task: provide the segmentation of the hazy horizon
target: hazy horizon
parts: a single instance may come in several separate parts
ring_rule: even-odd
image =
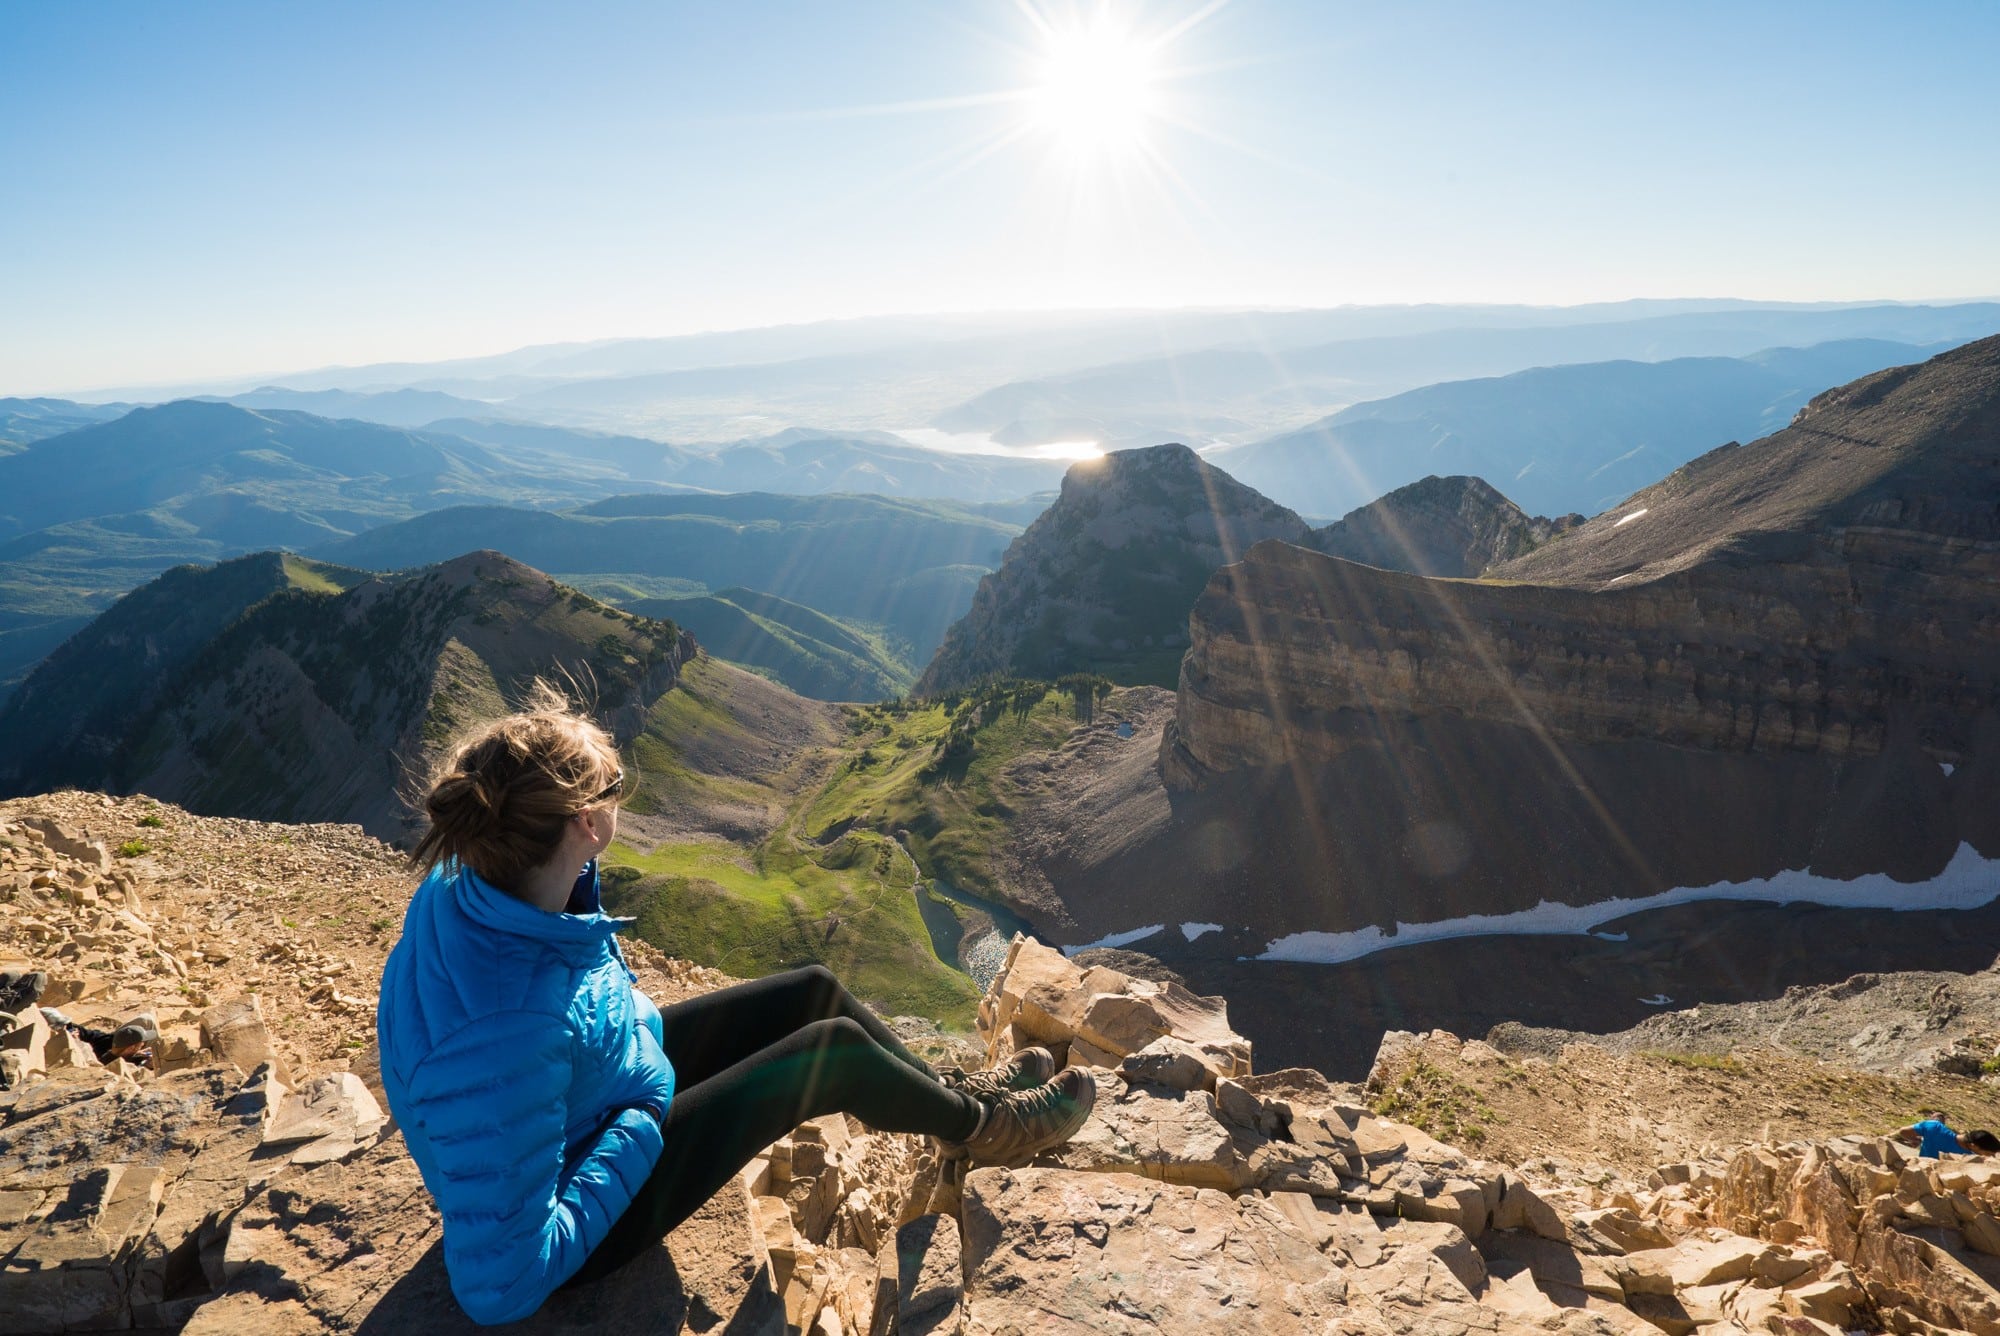
[[[1492,302],[1357,303],[1323,307],[1181,306],[1093,308],[1001,308],[972,311],[896,311],[738,327],[667,331],[446,351],[434,358],[381,360],[219,372],[156,382],[103,383],[20,390],[0,384],[0,397],[66,398],[81,402],[106,402],[156,391],[163,399],[189,395],[236,393],[290,380],[401,367],[439,369],[526,354],[578,351],[628,344],[904,321],[1048,318],[1052,320],[1209,314],[1221,316],[1313,314],[1318,312],[1456,310],[1564,312],[1633,305],[1679,306],[1724,308],[1733,305],[1763,309],[1848,309],[1879,306],[1949,306],[2000,301],[2000,294],[1970,294],[1965,296],[1866,298],[1794,302],[1729,296],[1675,297],[1640,296],[1574,303]],[[360,390],[397,384],[395,377],[381,382],[360,382],[340,388]],[[752,365],[765,359],[745,359]]]
[[[1330,7],[1265,0],[1166,0],[1148,5],[1041,0],[977,7],[899,1],[853,10],[796,3],[702,12],[612,0],[554,11],[365,3],[322,12],[219,3],[194,9],[99,11],[42,3],[0,9],[0,142],[10,169],[10,206],[0,218],[0,393],[25,394],[273,377],[319,368],[476,357],[533,346],[769,328],[908,313],[1236,310],[1734,297],[1757,302],[1959,301],[2000,291],[2000,146],[1983,103],[2000,11],[1980,4],[1827,6],[1808,12],[1699,4],[1660,14],[1563,3],[1520,13],[1475,5]]]

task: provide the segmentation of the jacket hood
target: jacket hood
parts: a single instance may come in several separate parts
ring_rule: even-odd
[[[435,874],[449,883],[441,888],[470,920],[488,929],[545,943],[567,959],[581,963],[593,958],[604,940],[614,936],[634,920],[605,914],[601,909],[596,861],[584,866],[564,912],[549,912],[537,908],[499,889],[462,865]]]

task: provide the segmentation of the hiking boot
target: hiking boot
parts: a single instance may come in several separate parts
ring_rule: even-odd
[[[986,1117],[977,1131],[961,1145],[975,1163],[1019,1167],[1039,1152],[1067,1141],[1084,1125],[1095,1102],[1095,1080],[1086,1069],[1068,1068],[1046,1083],[1029,1090],[1012,1092],[997,1102],[986,1106]]]
[[[1032,1089],[1045,1083],[1055,1074],[1057,1067],[1052,1052],[1040,1046],[1017,1051],[1007,1062],[996,1068],[977,1072],[968,1072],[956,1067],[944,1069],[939,1076],[940,1082],[949,1088],[969,1094],[988,1104],[996,1103],[1011,1093]]]

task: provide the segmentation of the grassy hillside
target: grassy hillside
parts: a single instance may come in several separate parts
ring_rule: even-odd
[[[827,963],[862,997],[896,1012],[925,1015],[959,1028],[969,1027],[977,992],[965,975],[937,958],[918,910],[919,874],[910,857],[879,829],[808,833],[804,817],[842,755],[861,746],[839,728],[837,713],[704,658],[687,665],[677,686],[658,700],[626,753],[638,789],[626,806],[631,816],[606,860],[607,906],[638,919],[638,934],[674,954],[751,977],[808,963]],[[645,837],[662,824],[669,828],[665,839]]]
[[[742,697],[742,675],[702,659],[686,667],[676,688],[655,704],[643,732],[628,749],[628,769],[640,776],[622,841],[607,859],[607,901],[618,912],[636,916],[640,935],[675,954],[751,976],[819,960],[835,970],[865,999],[961,1027],[969,1024],[977,990],[962,971],[939,959],[923,914],[958,915],[929,884],[939,877],[971,895],[1002,902],[1011,900],[1000,866],[1012,801],[1010,765],[1059,748],[1111,688],[1099,679],[1080,679],[1069,688],[1013,683],[919,705],[843,706],[824,717],[838,722],[787,754],[774,753],[756,725],[770,717],[769,704]],[[753,810],[770,814],[758,827],[731,835],[702,829]],[[732,767],[728,760],[759,746],[764,758]],[[647,838],[659,821],[676,826],[662,839]],[[950,955],[958,939],[953,931],[940,946]]]
[[[1088,702],[1080,707],[1074,694],[1045,683],[1003,683],[917,705],[861,707],[851,710],[854,745],[802,812],[802,828],[824,839],[833,831],[859,829],[905,833],[906,846],[927,875],[942,877],[957,887],[986,899],[1008,899],[996,856],[1006,840],[1010,807],[1006,769],[1025,755],[1056,750],[1102,696],[1094,689],[1103,679],[1084,679]]]
[[[876,701],[904,693],[915,679],[915,669],[879,637],[791,601],[743,588],[729,588],[712,596],[636,600],[623,604],[629,612],[672,620],[687,628],[711,655],[767,674],[799,694],[825,700]]]

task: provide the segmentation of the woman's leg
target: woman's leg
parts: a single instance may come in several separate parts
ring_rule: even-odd
[[[783,1040],[794,1031],[819,1020],[845,1018],[856,1023],[883,1051],[934,1082],[937,1074],[902,1045],[876,1014],[852,996],[826,967],[813,965],[706,994],[662,1009],[663,1047],[682,1085],[692,1086]]]
[[[955,1141],[970,1137],[980,1118],[980,1104],[971,1096],[945,1087],[885,1049],[856,1020],[842,1015],[793,1028],[777,1042],[676,1093],[663,1126],[666,1147],[653,1173],[576,1277],[583,1281],[606,1274],[655,1244],[723,1187],[755,1154],[808,1119],[838,1112],[851,1113],[879,1131],[924,1133]]]

